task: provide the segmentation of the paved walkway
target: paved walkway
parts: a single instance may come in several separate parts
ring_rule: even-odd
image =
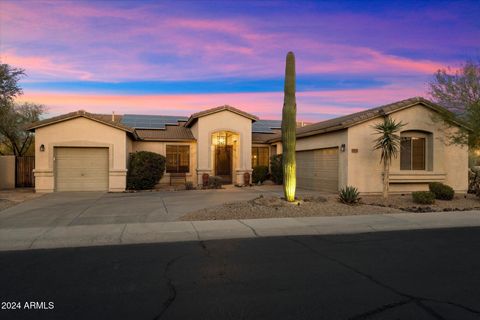
[[[403,213],[395,214],[329,217],[314,217],[209,221],[185,222],[187,221],[114,224],[86,225],[23,228],[0,228],[0,250],[22,250],[48,248],[73,247],[143,243],[208,240],[219,239],[264,237],[294,235],[318,235],[360,233],[382,231],[466,227],[480,226],[480,211],[470,211],[466,212],[428,213]]]

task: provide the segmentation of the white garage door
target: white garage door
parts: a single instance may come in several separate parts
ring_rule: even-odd
[[[108,175],[109,171],[108,154],[108,148],[77,148],[57,147],[55,150],[55,187],[56,191],[108,191]]]
[[[306,151],[298,151],[296,154],[297,178],[297,187],[302,188],[327,192],[338,192],[338,148],[327,148],[325,149],[321,149]]]

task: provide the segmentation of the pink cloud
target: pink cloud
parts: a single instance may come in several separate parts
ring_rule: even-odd
[[[133,8],[100,8],[85,2],[48,1],[44,2],[33,2],[27,7],[21,2],[2,2],[2,12],[0,17],[2,42],[0,49],[12,56],[15,62],[32,74],[31,80],[56,80],[68,78],[72,80],[118,81],[139,80],[185,80],[226,77],[277,77],[283,74],[284,56],[288,48],[297,48],[298,73],[311,74],[364,74],[388,76],[403,75],[428,75],[452,61],[441,61],[421,60],[396,56],[366,46],[341,44],[328,37],[286,31],[285,27],[279,30],[269,27],[268,22],[247,18],[227,18],[207,19],[200,17],[169,17],[144,5]],[[96,23],[109,19],[121,29],[97,27]],[[43,44],[27,51],[22,49],[26,42]],[[145,54],[158,55],[154,63],[145,58]]]
[[[83,71],[68,63],[56,62],[47,57],[37,56],[21,56],[12,51],[7,51],[0,56],[1,59],[6,63],[26,69],[28,74],[37,77],[58,77],[61,75],[62,78],[71,78],[83,80],[89,80],[93,78],[93,74],[87,71]]]

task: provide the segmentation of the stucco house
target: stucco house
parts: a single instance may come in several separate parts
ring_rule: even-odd
[[[229,106],[222,106],[193,114],[189,117],[130,115],[116,116],[92,114],[84,111],[74,112],[33,123],[28,129],[35,132],[36,140],[35,184],[37,192],[98,190],[115,192],[125,190],[129,154],[138,151],[151,151],[167,156],[166,174],[160,183],[168,183],[170,174],[185,173],[187,180],[200,185],[204,173],[222,176],[227,183],[244,185],[244,173],[252,173],[252,167],[259,165],[268,165],[270,155],[282,153],[280,129],[281,121],[261,120],[256,116]],[[401,132],[401,153],[392,165],[390,174],[391,192],[408,192],[428,189],[428,182],[437,181],[451,185],[458,193],[467,191],[468,157],[468,148],[446,143],[446,131],[456,129],[433,119],[443,108],[425,99],[417,97],[349,115],[297,128],[297,187],[323,191],[334,192],[347,185],[354,185],[363,193],[380,193],[382,189],[382,168],[379,151],[372,150],[374,138],[372,125],[379,122],[386,114],[407,124]]]

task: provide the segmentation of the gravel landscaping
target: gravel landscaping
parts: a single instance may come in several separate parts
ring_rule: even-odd
[[[246,219],[264,218],[287,217],[324,216],[336,216],[395,213],[406,212],[428,212],[451,211],[460,211],[480,209],[480,198],[470,194],[463,195],[457,194],[452,201],[436,200],[434,205],[421,205],[414,203],[410,194],[402,195],[390,195],[389,199],[386,203],[381,196],[363,196],[359,204],[355,205],[347,205],[338,201],[338,196],[334,194],[321,196],[306,196],[295,204],[288,203],[275,195],[261,196],[252,200],[246,201],[231,202],[215,207],[203,209],[184,215],[181,219],[186,221],[209,220]]]
[[[362,203],[370,205],[381,206],[398,209],[409,212],[429,212],[452,211],[457,211],[476,210],[480,209],[480,199],[474,195],[470,194],[456,194],[454,199],[448,201],[446,200],[439,200],[437,199],[433,205],[421,205],[414,203],[410,194],[403,195],[390,195],[388,201],[385,203],[381,197],[377,196],[362,196]]]
[[[252,219],[259,218],[292,217],[317,216],[327,216],[356,215],[382,213],[398,213],[404,211],[394,208],[360,204],[351,206],[339,202],[336,195],[329,195],[325,196],[306,196],[296,204],[289,203],[281,199],[277,196],[261,196],[252,200],[226,203],[216,207],[204,209],[189,213],[182,217],[181,220],[193,221],[204,220]]]

